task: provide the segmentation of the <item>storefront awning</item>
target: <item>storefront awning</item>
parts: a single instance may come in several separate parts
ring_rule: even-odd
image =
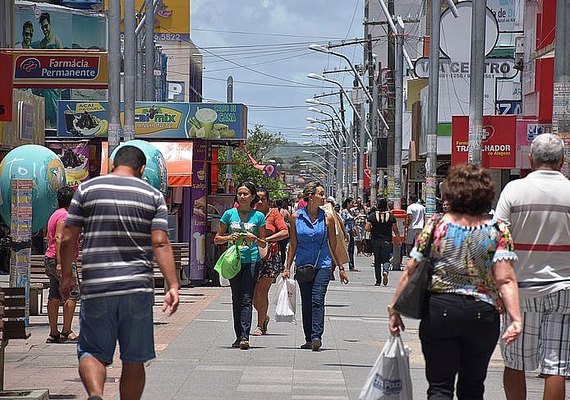
[[[165,159],[168,176],[168,187],[190,187],[192,183],[192,150],[193,142],[157,142],[153,141],[149,142],[160,150]],[[101,167],[101,174],[106,174],[108,169],[107,165],[108,155],[108,142],[102,142]]]

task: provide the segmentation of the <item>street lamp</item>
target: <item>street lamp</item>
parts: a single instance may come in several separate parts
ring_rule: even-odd
[[[309,154],[311,154],[317,156],[323,161],[324,161],[326,165],[327,165],[331,168],[335,169],[336,167],[327,160],[327,159],[317,152],[312,151],[308,150],[302,150],[302,153]]]
[[[326,106],[332,109],[333,112],[336,117],[341,123],[342,126],[345,132],[348,132],[348,128],[346,126],[344,122],[337,112],[335,108],[331,105],[327,103],[321,102],[314,98],[309,98],[305,100],[306,103],[316,105]],[[309,111],[323,112],[320,110],[314,107],[309,107]]]

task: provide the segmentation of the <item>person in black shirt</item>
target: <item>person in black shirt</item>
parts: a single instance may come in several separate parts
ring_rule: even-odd
[[[398,229],[395,217],[388,209],[386,199],[381,198],[377,200],[377,208],[369,213],[366,224],[365,230],[371,233],[370,238],[374,255],[374,264],[376,281],[375,286],[385,285],[386,287],[388,283],[388,276],[390,264],[390,259],[392,256],[392,232],[395,236],[395,240],[399,242],[400,235]]]

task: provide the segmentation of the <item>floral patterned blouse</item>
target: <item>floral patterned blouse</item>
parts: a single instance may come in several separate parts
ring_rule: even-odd
[[[496,306],[496,300],[499,295],[492,272],[493,263],[503,260],[517,260],[510,231],[504,223],[493,220],[476,227],[466,227],[448,221],[438,216],[434,216],[428,222],[417,238],[415,246],[409,255],[419,262],[424,258],[424,253],[432,231],[435,227],[430,256],[433,262],[433,273],[428,290],[437,293],[449,293],[472,296]]]

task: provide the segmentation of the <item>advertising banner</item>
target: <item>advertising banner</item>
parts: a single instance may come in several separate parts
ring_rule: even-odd
[[[207,146],[205,142],[199,141],[194,144],[193,165],[195,172],[192,184],[191,194],[192,204],[192,212],[190,238],[190,270],[188,276],[190,280],[197,281],[203,281],[205,277],[206,242],[207,202],[207,184],[206,180],[207,156]]]
[[[516,168],[523,169],[531,169],[530,161],[528,157],[530,150],[530,146],[533,140],[539,135],[545,133],[552,133],[552,124],[540,123],[536,120],[521,119],[516,121]]]
[[[60,158],[65,168],[66,180],[66,185],[74,187],[78,186],[82,182],[89,179],[89,172],[90,168],[89,161],[89,144],[88,140],[81,140],[79,141],[72,142],[50,141],[46,142],[46,146],[57,154]]]
[[[0,121],[12,121],[12,116],[13,90],[12,75],[4,72],[0,74]],[[11,65],[12,61],[12,55],[5,53],[0,53],[0,65],[6,66]]]
[[[219,141],[245,140],[247,136],[247,107],[242,104],[227,103],[213,104],[198,103],[148,102],[135,102],[135,138],[140,139],[181,139],[192,138]],[[59,101],[58,112],[57,137],[106,137],[108,133],[109,117],[108,102]],[[124,113],[121,111],[121,122],[124,122]],[[121,110],[124,110],[124,104],[121,104]]]
[[[486,168],[501,169],[510,169],[515,167],[516,149],[516,116],[493,116],[483,116],[483,124],[484,136],[482,142],[482,166]],[[454,116],[452,119],[452,165],[466,163],[468,159],[469,129],[469,116]]]
[[[13,85],[18,88],[81,88],[102,89],[108,87],[107,53],[96,51],[85,51],[81,52],[72,50],[38,51],[21,50],[12,52],[14,72]]]

